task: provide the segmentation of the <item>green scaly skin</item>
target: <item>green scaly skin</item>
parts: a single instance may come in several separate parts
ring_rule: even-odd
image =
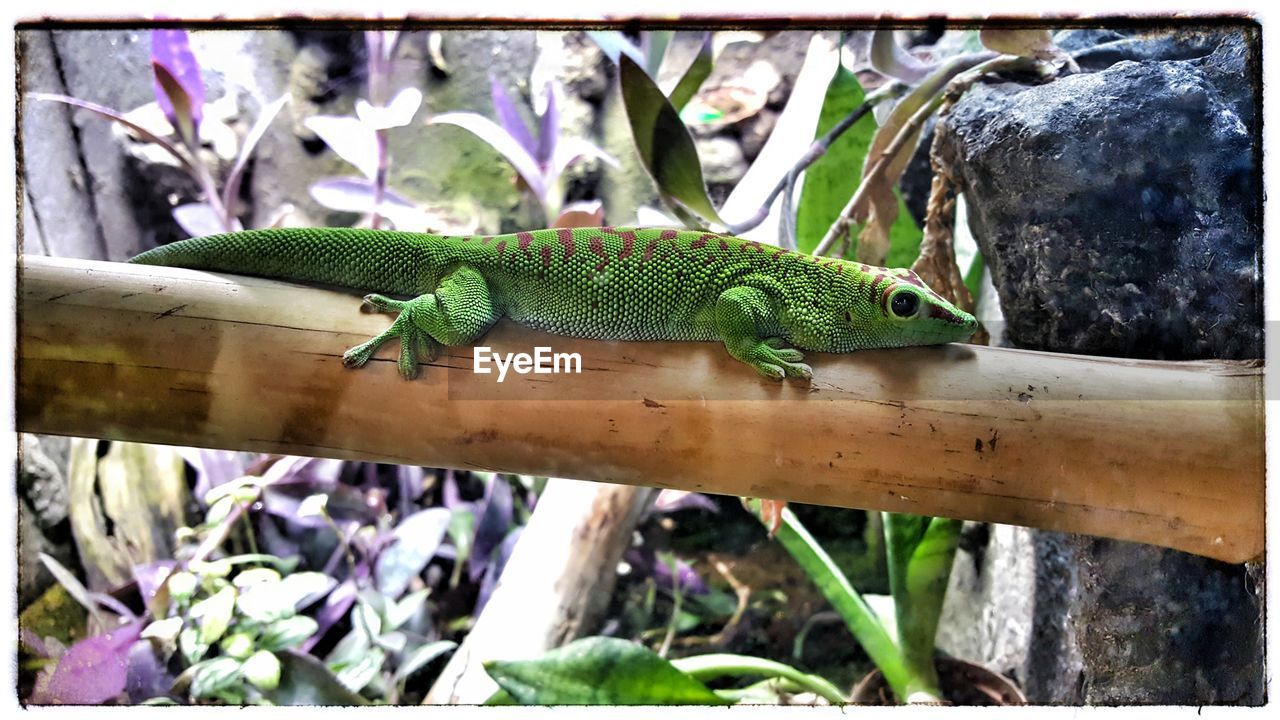
[[[342,228],[250,230],[181,241],[143,253],[130,262],[316,282],[415,297],[404,302],[375,294],[364,298],[375,309],[399,313],[389,330],[343,355],[346,366],[361,367],[385,341],[400,340],[399,370],[406,379],[416,375],[419,359],[432,360],[441,346],[473,344],[503,315],[534,329],[583,338],[637,341],[722,341],[731,354],[769,378],[812,377],[800,350],[841,353],[862,349],[937,344],[967,339],[977,327],[975,319],[934,293],[912,272],[788,252],[772,246],[704,232],[654,228],[590,228],[541,230],[494,236],[448,236]]]

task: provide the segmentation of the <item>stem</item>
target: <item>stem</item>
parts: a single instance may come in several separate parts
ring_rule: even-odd
[[[806,673],[779,662],[758,657],[730,654],[705,654],[670,661],[676,668],[700,681],[704,681],[724,676],[761,675],[769,677],[779,677],[792,682],[804,689],[813,692],[834,704],[841,705],[847,702],[846,696],[833,684],[819,676]]]
[[[782,513],[783,523],[775,537],[792,556],[844,620],[849,629],[874,663],[881,671],[890,687],[899,698],[905,699],[920,686],[919,679],[908,666],[902,651],[884,628],[873,611],[826,552],[807,531],[790,509],[786,508]],[[758,501],[752,501],[757,508]]]
[[[768,217],[770,209],[777,198],[794,180],[791,176],[797,176],[825,154],[833,143],[860,120],[877,105],[885,100],[894,98],[905,92],[907,86],[897,82],[893,82],[867,95],[863,103],[856,108],[820,138],[815,141],[788,172],[780,179],[759,209],[748,219],[740,223],[728,225],[728,234],[736,235],[759,226]]]

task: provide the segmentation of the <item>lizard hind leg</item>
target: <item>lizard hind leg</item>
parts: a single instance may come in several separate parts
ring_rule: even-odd
[[[365,297],[366,304],[376,310],[399,313],[391,327],[373,339],[349,350],[343,356],[344,366],[358,367],[366,363],[380,345],[398,337],[400,341],[400,353],[397,365],[400,374],[407,380],[417,375],[419,359],[434,360],[442,345],[466,345],[481,337],[501,314],[494,306],[487,283],[481,274],[472,268],[461,267],[452,271],[441,280],[434,292],[421,295],[411,300],[401,301],[374,294]]]

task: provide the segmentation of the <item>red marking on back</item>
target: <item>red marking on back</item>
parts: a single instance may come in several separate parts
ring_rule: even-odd
[[[659,239],[653,239],[647,244],[642,258],[642,262],[648,262],[652,257],[659,243]]]
[[[493,240],[493,236],[483,236],[482,240],[482,244],[487,244]]]
[[[499,257],[503,256],[508,242],[504,239],[499,242],[496,247]]]
[[[660,234],[658,240],[673,240],[679,237],[679,231],[672,229],[664,229]]]
[[[725,251],[729,250],[729,245],[725,239],[721,238],[719,241],[720,248]]]
[[[517,235],[519,250],[526,251],[534,239],[532,233],[526,231],[522,232],[518,232]]]
[[[462,238],[462,242],[470,242],[476,239],[468,235],[463,235]]]
[[[565,249],[564,258],[567,260],[575,252],[575,244],[571,228],[561,228],[556,231],[557,239]]]
[[[837,267],[837,271],[838,275],[843,273],[844,265],[840,264],[835,267]]]
[[[689,249],[700,249],[706,245],[707,241],[703,238],[699,238],[690,242]]]
[[[552,257],[551,246],[547,245],[543,245],[540,249],[541,261],[544,268],[550,267]]]
[[[589,247],[592,252],[603,259],[594,269],[595,273],[600,273],[606,268],[610,261],[605,251],[603,239],[600,235],[593,235],[589,240]]]
[[[620,260],[630,256],[633,252],[634,244],[637,239],[635,231],[615,231],[613,232],[623,240],[623,247],[619,253],[618,258]]]

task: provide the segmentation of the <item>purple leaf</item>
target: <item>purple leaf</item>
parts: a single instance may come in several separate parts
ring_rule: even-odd
[[[197,478],[193,496],[203,503],[203,498],[216,487],[241,477],[246,474],[247,464],[241,455],[231,451],[186,447],[177,447],[177,452],[196,470]]]
[[[29,653],[45,659],[51,658],[51,652],[42,639],[31,630],[25,627],[19,627],[19,644]]]
[[[308,482],[330,485],[335,484],[346,462],[341,460],[295,456],[287,456],[274,463],[262,476],[262,484],[267,485]]]
[[[638,576],[653,578],[658,588],[670,591],[678,578],[680,590],[687,594],[705,594],[708,590],[704,581],[690,565],[682,560],[674,558],[676,567],[674,576],[671,567],[664,559],[657,557],[651,549],[630,548],[624,555],[624,560],[633,567]],[[675,556],[664,556],[669,559]]]
[[[472,613],[472,617],[478,617],[490,598],[512,553],[516,547],[524,526],[518,527],[508,534],[491,558],[479,591],[475,608]]]
[[[191,237],[201,237],[226,232],[243,230],[242,226],[238,219],[231,218],[231,227],[225,226],[218,211],[208,204],[200,201],[179,206],[172,210],[172,216],[181,228]]]
[[[560,132],[560,113],[557,104],[557,90],[560,90],[555,82],[548,82],[546,89],[546,108],[541,117],[538,144],[535,156],[540,166],[545,170],[554,156]]]
[[[431,508],[411,515],[403,520],[393,532],[394,542],[379,554],[376,566],[376,579],[378,591],[391,598],[398,598],[408,587],[413,578],[419,575],[438,549],[445,535],[452,512],[445,508]]]
[[[179,150],[175,144],[166,138],[160,137],[148,129],[127,118],[120,112],[98,104],[63,95],[33,92],[26,95],[32,99],[39,100],[60,102],[88,110],[122,125],[134,133],[143,140],[157,145],[171,154],[187,172],[196,173],[189,159]]]
[[[318,630],[299,647],[303,651],[310,651],[323,637],[330,628],[346,616],[356,599],[357,595],[356,583],[352,578],[348,578],[334,589],[326,598],[324,603],[315,616],[318,626]]]
[[[72,645],[61,658],[46,682],[41,684],[32,695],[31,702],[38,704],[71,704],[98,705],[115,698],[125,691],[129,652],[145,623],[139,620],[118,628],[111,632],[86,638]]]
[[[202,109],[205,98],[199,65],[190,49],[188,36],[185,30],[151,30],[151,57],[153,64],[163,67],[176,82],[176,87],[164,88],[159,77],[152,81],[156,98],[170,124],[176,129],[182,126],[171,95],[176,89],[186,96],[179,101],[179,105],[185,105],[193,130],[198,131],[202,118]]]
[[[502,85],[491,74],[490,79],[492,101],[499,124],[530,156],[536,155],[539,145],[534,140],[528,127],[520,115],[516,106]]]
[[[375,131],[359,119],[352,117],[328,116],[319,115],[306,118],[304,125],[318,136],[341,158],[354,166],[367,178],[372,179],[376,177],[378,166],[378,144]]]
[[[619,165],[615,159],[603,150],[591,143],[581,138],[571,137],[562,139],[557,145],[547,174],[550,179],[548,185],[578,159],[584,157],[597,158],[616,169]]]
[[[532,154],[504,129],[489,119],[475,113],[465,112],[448,112],[433,117],[427,124],[450,124],[467,130],[481,139],[508,160],[537,197],[541,198],[545,196],[547,185],[542,176],[541,169]]]
[[[318,181],[311,186],[310,193],[317,202],[331,209],[366,214],[372,212],[376,190],[374,182],[363,178],[329,178]],[[415,203],[389,188],[384,188],[381,204],[378,209],[379,214],[392,222],[397,229],[420,231],[430,223],[430,219]]]
[[[709,498],[701,493],[668,489],[664,489],[658,495],[654,503],[654,511],[659,512],[673,512],[679,510],[695,508],[702,509],[715,513],[719,513],[719,507]]]
[[[419,466],[396,465],[395,470],[401,515],[406,516],[413,511],[413,503],[422,497],[424,490],[423,482],[425,475],[424,469]]]
[[[170,689],[175,679],[174,675],[168,671],[167,664],[157,653],[152,643],[143,639],[134,643],[127,654],[126,689],[130,703],[136,704],[157,697],[169,697]]]
[[[143,601],[144,607],[149,607],[158,590],[168,576],[176,566],[176,562],[171,560],[162,560],[134,566],[131,571],[138,587],[138,591]]]
[[[486,498],[477,523],[468,566],[469,576],[472,582],[478,581],[488,565],[489,557],[507,535],[513,521],[513,501],[509,482],[504,475],[496,474],[490,482]]]
[[[375,105],[363,99],[357,100],[355,106],[356,113],[362,122],[376,130],[407,126],[411,123],[422,103],[422,94],[420,90],[411,87],[402,89],[386,106]]]
[[[256,147],[279,112],[288,101],[290,96],[286,93],[263,109],[251,130],[246,136],[242,144],[236,161],[227,178],[223,196],[223,205],[232,213],[233,202],[239,195],[240,184],[248,161]]]

